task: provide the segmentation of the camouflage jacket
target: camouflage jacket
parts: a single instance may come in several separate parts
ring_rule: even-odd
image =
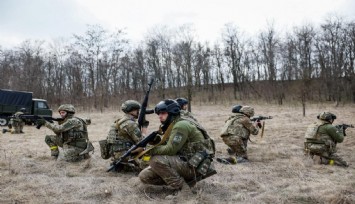
[[[67,116],[64,120],[57,124],[53,123],[50,123],[46,121],[45,126],[53,131],[58,135],[59,135],[63,138],[63,142],[68,142],[78,140],[88,140],[87,124],[86,123],[83,119],[76,117],[71,116]]]
[[[306,142],[309,143],[325,144],[330,145],[343,142],[344,138],[344,135],[342,130],[337,128],[328,122],[327,121],[319,120],[319,121],[312,124],[308,127],[305,136]]]
[[[238,136],[247,139],[249,138],[250,134],[257,135],[259,131],[259,128],[254,126],[252,122],[249,117],[245,116],[244,114],[238,113],[233,113],[225,123],[224,127],[222,129],[221,133],[221,137],[230,136]]]
[[[168,141],[163,145],[158,146],[151,150],[150,153],[152,155],[168,155],[172,156],[177,155],[184,156],[189,158],[195,153],[199,151],[205,151],[209,154],[214,154],[214,142],[208,137],[204,131],[197,127],[195,123],[186,119],[180,118],[182,117],[177,117],[172,123],[173,126],[168,138]]]

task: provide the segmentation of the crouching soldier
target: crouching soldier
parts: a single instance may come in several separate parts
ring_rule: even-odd
[[[43,125],[49,129],[50,129],[57,135],[46,135],[45,140],[46,144],[50,147],[52,159],[57,159],[59,155],[59,147],[63,148],[63,157],[65,161],[73,162],[82,160],[90,158],[88,153],[94,150],[93,144],[89,141],[87,129],[87,125],[90,124],[90,120],[85,120],[81,118],[74,116],[75,112],[74,106],[70,104],[62,104],[58,109],[59,114],[63,119],[63,121],[58,122],[58,124],[51,123],[43,119],[36,120],[38,125]]]
[[[337,116],[329,112],[322,112],[317,117],[318,121],[310,125],[307,129],[305,136],[305,153],[311,157],[314,161],[314,163],[319,164],[333,164],[345,167],[349,166],[347,162],[343,160],[340,156],[336,154],[337,150],[336,145],[344,141],[345,130],[338,127],[332,125]]]
[[[116,161],[133,145],[138,143],[143,137],[142,132],[145,136],[147,130],[148,122],[146,121],[141,131],[136,121],[138,118],[141,106],[140,103],[134,100],[126,100],[121,106],[121,110],[126,114],[118,119],[112,124],[110,129],[106,140],[99,141],[101,150],[101,156],[103,159],[107,159],[111,158],[112,162]],[[127,157],[116,167],[115,171],[140,171],[140,165],[136,162],[132,160],[131,161],[132,157]]]
[[[184,193],[180,195],[187,195],[191,194],[190,186],[194,185],[198,181],[216,173],[213,167],[212,160],[215,153],[215,148],[213,140],[208,135],[204,128],[191,119],[183,118],[180,115],[180,105],[174,100],[168,99],[157,104],[155,108],[155,112],[158,116],[163,126],[164,134],[160,142],[156,145],[144,151],[145,152],[152,156],[149,162],[149,166],[140,172],[139,177],[142,182],[146,184],[161,185],[167,185],[173,189],[180,190]]]

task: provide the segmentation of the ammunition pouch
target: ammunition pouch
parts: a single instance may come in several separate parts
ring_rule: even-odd
[[[99,141],[101,156],[104,160],[105,158],[105,160],[110,158],[110,145],[111,144],[107,143],[107,140],[101,140]]]
[[[77,141],[72,141],[67,143],[68,145],[84,149],[86,149],[87,145],[87,141],[85,140],[75,140]]]
[[[193,155],[188,161],[188,164],[196,169],[196,171],[202,175],[206,175],[207,172],[211,165],[212,161],[212,160],[209,155],[206,151],[202,151],[204,152],[198,152]]]
[[[133,144],[131,142],[123,141],[116,140],[115,142],[111,144],[110,153],[112,156],[114,152],[120,152],[125,151],[130,149],[130,148]]]
[[[328,149],[326,145],[324,144],[318,144],[312,143],[308,143],[307,145],[306,143],[307,149],[307,151],[312,155],[321,155],[325,152],[328,152]]]

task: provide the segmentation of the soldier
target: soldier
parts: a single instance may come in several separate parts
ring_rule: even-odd
[[[306,155],[308,155],[313,159],[316,164],[334,164],[345,167],[349,166],[347,162],[342,159],[341,157],[336,154],[337,151],[336,144],[343,142],[345,133],[343,129],[337,127],[332,125],[337,116],[332,113],[328,112],[322,112],[317,117],[318,121],[310,125],[307,129],[305,136],[305,151]]]
[[[46,135],[45,140],[46,144],[50,147],[52,159],[57,159],[59,155],[59,151],[58,147],[62,147],[63,151],[63,157],[65,161],[75,162],[84,159],[90,158],[88,153],[94,150],[94,148],[88,137],[87,127],[90,123],[90,120],[85,120],[74,116],[75,112],[74,106],[70,104],[63,104],[57,109],[60,115],[64,120],[57,123],[59,124],[50,123],[43,119],[36,120],[38,125],[44,125],[48,128],[52,130],[56,135]]]
[[[12,133],[10,134],[19,134],[24,133],[23,130],[24,124],[25,126],[25,121],[18,116],[23,115],[26,110],[25,108],[21,108],[20,111],[16,112],[11,118],[8,125],[9,129],[3,129],[2,131],[3,133],[10,132]]]
[[[191,194],[190,185],[200,180],[216,173],[212,166],[212,159],[215,152],[213,139],[212,141],[208,135],[204,128],[203,128],[190,119],[180,117],[180,105],[174,100],[168,99],[158,103],[155,108],[155,113],[158,115],[163,127],[164,134],[159,144],[145,151],[152,156],[149,162],[149,166],[140,172],[139,177],[142,182],[146,184],[161,185],[167,185],[174,189],[181,190],[186,193]]]
[[[176,99],[175,99],[178,103],[180,107],[180,113],[182,117],[187,117],[192,119],[196,121],[197,121],[195,117],[192,114],[192,113],[187,110],[188,108],[188,100],[184,98],[178,98]]]
[[[221,136],[225,144],[229,146],[228,152],[230,155],[230,157],[224,159],[222,158],[217,158],[217,161],[224,163],[230,164],[234,164],[239,163],[248,162],[247,149],[247,143],[249,139],[250,134],[257,135],[261,126],[260,120],[254,124],[249,118],[254,116],[254,108],[247,106],[243,106],[237,105],[232,108],[232,114],[226,122],[221,132]]]
[[[141,107],[140,103],[134,100],[126,100],[121,106],[121,110],[126,114],[117,120],[112,124],[110,129],[106,140],[100,141],[101,153],[102,158],[107,159],[111,157],[111,160],[114,161],[118,160],[131,146],[138,143],[142,138],[142,133],[146,135],[148,123],[150,122],[146,121],[141,131],[136,122],[138,118],[140,109]],[[139,164],[128,162],[128,160],[132,158],[128,158],[122,162],[116,171],[128,171],[135,170],[140,171]]]

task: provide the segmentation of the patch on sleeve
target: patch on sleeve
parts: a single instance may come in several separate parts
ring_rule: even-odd
[[[172,144],[179,144],[182,140],[183,137],[181,133],[176,133],[176,135],[174,137],[172,142],[174,143]]]

